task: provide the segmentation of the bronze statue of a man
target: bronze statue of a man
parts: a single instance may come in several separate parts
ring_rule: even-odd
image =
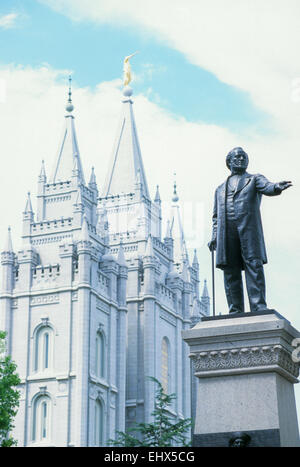
[[[277,183],[271,183],[262,175],[258,174],[252,175],[246,172],[248,164],[248,156],[242,148],[236,147],[229,152],[226,158],[226,165],[232,173],[225,182],[216,189],[213,216],[213,229],[212,238],[208,245],[210,250],[216,250],[216,267],[224,270],[224,278],[225,290],[230,313],[239,313],[244,312],[244,302],[241,270],[245,270],[246,285],[248,294],[251,312],[267,310],[265,295],[265,282],[263,266],[267,261],[260,212],[261,195],[276,196],[293,184],[289,181],[284,181]]]

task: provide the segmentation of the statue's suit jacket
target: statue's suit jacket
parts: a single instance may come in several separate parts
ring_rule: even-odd
[[[276,191],[275,184],[270,182],[262,175],[258,174],[252,175],[246,172],[240,178],[233,197],[233,201],[236,223],[241,243],[242,255],[244,259],[261,259],[263,263],[267,263],[267,258],[263,234],[260,211],[260,206],[262,194],[269,196],[279,195],[281,191]],[[226,199],[228,179],[216,189],[213,214],[213,232],[212,239],[216,239],[217,243],[216,256],[216,267],[223,269],[230,265],[229,256],[226,246]]]

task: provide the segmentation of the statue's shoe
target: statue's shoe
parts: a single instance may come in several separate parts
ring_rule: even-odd
[[[266,307],[260,307],[256,309],[255,308],[254,312],[272,312],[276,311],[274,309],[270,309]]]
[[[229,311],[229,314],[232,315],[244,314],[244,312],[240,310],[236,309],[233,309]]]
[[[244,313],[244,312],[235,306],[233,305],[231,305],[229,309],[229,314],[239,314]]]

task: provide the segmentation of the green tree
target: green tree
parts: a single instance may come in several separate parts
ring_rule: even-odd
[[[16,445],[17,443],[9,434],[13,427],[13,420],[17,412],[17,408],[19,405],[19,399],[20,395],[16,388],[20,381],[18,374],[16,372],[16,364],[12,361],[10,356],[5,356],[5,339],[6,333],[0,331],[0,447],[10,447]]]
[[[166,394],[161,384],[156,378],[150,377],[150,379],[156,383],[158,387],[155,394],[155,408],[152,414],[154,420],[150,423],[139,423],[129,429],[125,433],[118,430],[116,440],[109,440],[109,444],[116,446],[136,447],[140,446],[157,447],[184,446],[189,446],[188,433],[192,425],[192,419],[183,419],[174,423],[174,419],[168,409],[171,405],[173,400],[176,399],[176,394]]]

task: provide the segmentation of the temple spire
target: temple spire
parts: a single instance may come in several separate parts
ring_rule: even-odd
[[[85,184],[84,175],[82,167],[77,139],[74,122],[74,117],[72,114],[74,107],[72,100],[71,76],[69,79],[69,85],[68,98],[66,108],[67,113],[65,116],[65,126],[53,172],[50,182],[53,183],[70,180],[73,174],[74,164],[76,162],[78,173],[78,178],[81,183]]]
[[[24,213],[33,213],[33,211],[31,201],[30,192],[28,192],[27,200],[26,202],[25,209]]]
[[[184,232],[182,222],[180,209],[178,201],[179,201],[179,197],[177,193],[177,187],[176,180],[174,180],[173,189],[172,203],[171,214],[171,220],[170,229],[171,235],[174,240],[174,263],[182,267],[183,263],[187,263],[189,266],[189,261]]]
[[[69,77],[69,86],[68,99],[66,107],[66,110],[71,113],[74,109],[74,106],[72,102],[72,78],[70,74]]]
[[[13,252],[13,246],[12,244],[11,229],[9,225],[5,244],[4,249],[3,251],[8,252]]]
[[[202,293],[202,299],[205,298],[209,298],[209,295],[207,285],[207,280],[205,279],[204,281],[204,285]]]
[[[173,194],[172,201],[176,203],[180,200],[179,199],[177,192],[176,174],[177,173],[174,173],[174,179],[173,190]]]
[[[46,182],[47,178],[46,176],[45,165],[44,160],[42,160],[41,170],[39,176],[39,180],[45,182]]]
[[[197,254],[197,250],[195,248],[194,250],[194,254],[192,266],[195,268],[193,269],[198,269],[199,265]]]
[[[123,94],[121,116],[117,132],[115,143],[111,157],[109,169],[104,186],[103,195],[105,197],[109,195],[116,195],[122,193],[131,193],[135,192],[138,173],[140,171],[141,194],[147,198],[150,199],[142,158],[132,106],[133,102],[131,98],[133,92],[131,87],[124,85]],[[124,80],[124,84],[128,81]]]
[[[159,204],[161,204],[161,200],[159,190],[159,184],[158,186],[157,184],[155,197],[154,201]]]
[[[92,167],[91,172],[91,174],[89,182],[89,186],[90,188],[94,188],[97,187],[96,177],[95,174],[94,167]]]

